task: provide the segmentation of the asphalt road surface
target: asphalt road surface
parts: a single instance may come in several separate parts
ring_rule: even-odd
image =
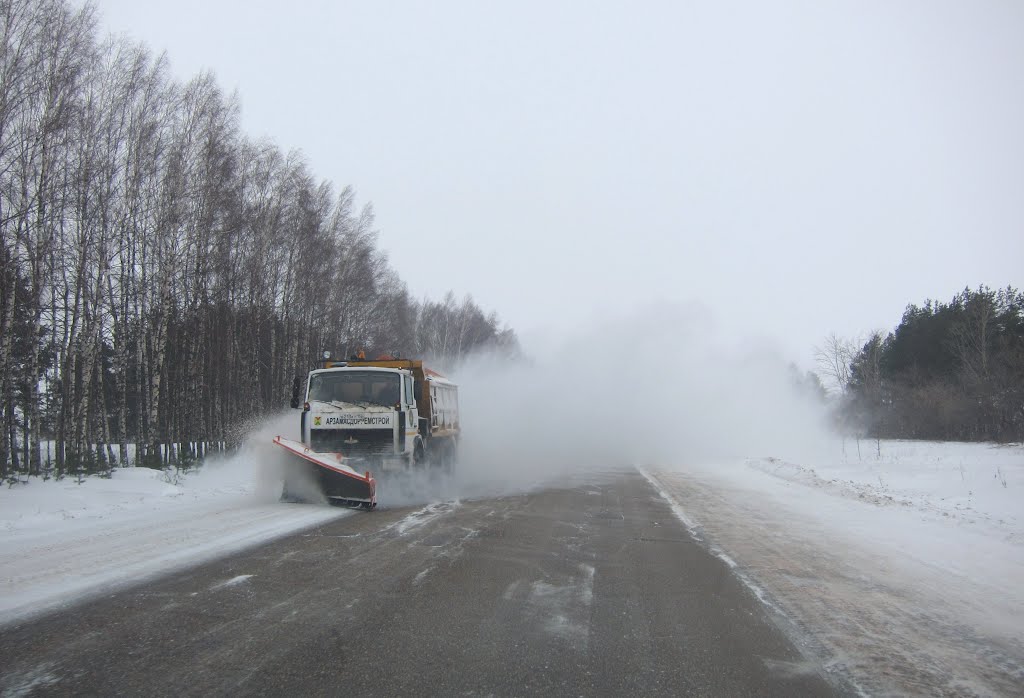
[[[358,513],[290,537],[21,624],[0,628],[0,693],[7,695],[610,695],[812,696],[834,694],[820,667],[790,644],[763,606],[724,564],[694,541],[651,485],[637,472],[599,475],[589,481],[523,495]]]

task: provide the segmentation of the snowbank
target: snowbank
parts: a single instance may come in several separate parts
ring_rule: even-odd
[[[263,432],[237,454],[227,459],[212,459],[200,470],[180,477],[146,468],[115,469],[112,479],[88,478],[80,486],[73,477],[58,481],[31,480],[28,484],[0,488],[0,623],[5,623],[180,567],[194,564],[350,513],[346,510],[322,506],[281,504],[277,501],[280,490],[277,455]]]

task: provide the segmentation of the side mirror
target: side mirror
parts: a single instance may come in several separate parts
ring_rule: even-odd
[[[293,382],[292,391],[292,395],[290,403],[291,408],[296,409],[300,406],[300,398],[301,380],[300,376],[295,376]]]
[[[422,398],[422,384],[418,382],[415,382],[413,392],[415,401],[419,402]]]

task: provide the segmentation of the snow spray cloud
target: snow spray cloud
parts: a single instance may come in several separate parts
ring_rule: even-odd
[[[262,502],[274,502],[281,497],[283,484],[287,481],[290,496],[312,503],[327,503],[311,470],[296,468],[289,461],[290,457],[280,448],[273,444],[273,438],[278,435],[295,440],[299,439],[299,414],[294,410],[287,410],[268,418],[239,426],[240,433],[245,434],[238,450],[222,458],[210,458],[204,468],[204,475],[220,474],[227,480],[233,479],[237,483],[251,486],[255,498]]]
[[[820,452],[828,442],[823,408],[798,393],[788,363],[770,349],[750,342],[737,343],[721,338],[709,313],[700,305],[659,304],[570,337],[533,359],[515,363],[495,356],[478,356],[452,374],[460,389],[460,410],[463,432],[458,479],[463,496],[522,491],[573,473],[613,470],[634,465],[682,467],[693,461],[726,462],[742,458],[772,456],[793,459]]]
[[[786,361],[770,349],[751,341],[739,342],[722,337],[710,314],[700,305],[659,304],[561,339],[530,359],[515,361],[496,355],[478,355],[449,374],[460,389],[460,412],[463,434],[455,477],[425,471],[378,477],[378,500],[385,507],[524,492],[574,474],[615,471],[635,465],[681,468],[696,462],[728,464],[742,458],[773,456],[794,461],[824,451],[829,444],[823,407],[798,394]],[[314,477],[298,483],[285,453],[271,443],[275,434],[298,440],[298,414],[288,410],[268,420],[248,426],[240,451],[210,466],[255,484],[256,495],[263,501],[277,500],[285,478],[290,492],[308,501],[324,501]]]

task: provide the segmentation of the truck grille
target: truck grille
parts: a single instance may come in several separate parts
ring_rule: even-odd
[[[311,442],[312,450],[319,452],[339,452],[346,456],[390,454],[394,452],[393,445],[393,431],[389,429],[359,429],[347,430],[325,429],[312,429],[311,434]],[[345,443],[345,440],[355,439],[355,443]]]

